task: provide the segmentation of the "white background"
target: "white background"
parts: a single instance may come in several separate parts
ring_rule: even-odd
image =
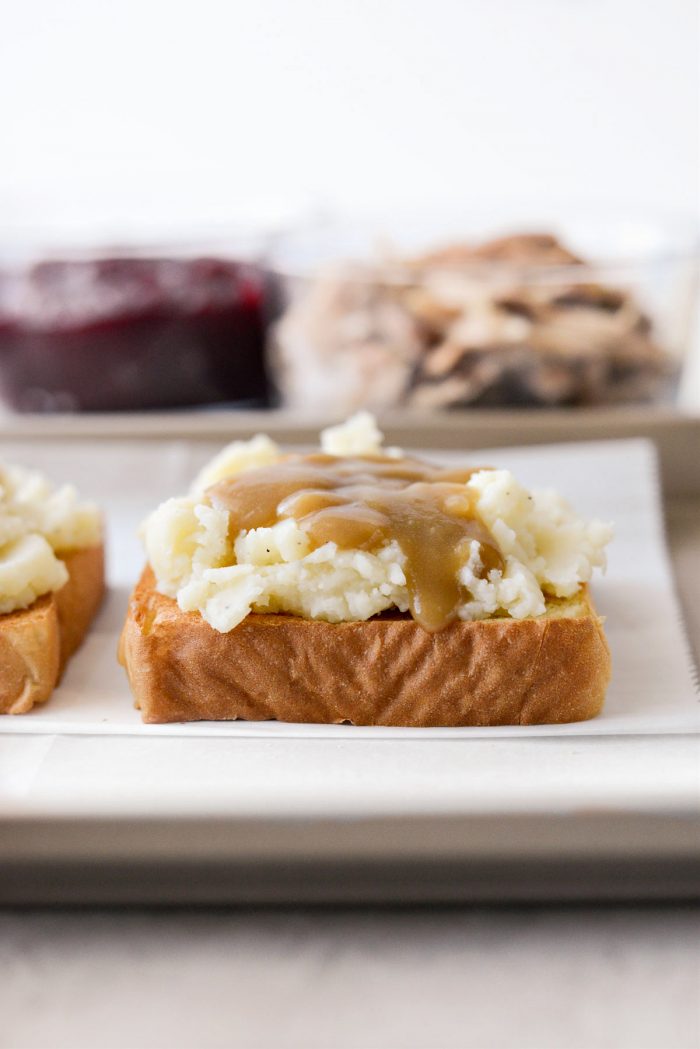
[[[349,211],[438,200],[489,206],[515,200],[566,208],[575,202],[695,211],[698,205],[698,0],[273,0],[61,0],[26,0],[4,4],[0,42],[0,86],[3,109],[0,155],[0,222],[86,219],[110,227],[159,220],[185,223],[259,215],[262,204],[287,213],[320,201],[331,208]]]

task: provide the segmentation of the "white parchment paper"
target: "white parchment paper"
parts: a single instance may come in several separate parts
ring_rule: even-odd
[[[142,443],[104,439],[91,445],[66,439],[46,445],[19,440],[3,442],[2,456],[38,466],[58,479],[73,480],[104,507],[109,524],[108,551],[109,596],[90,635],[47,705],[21,717],[0,716],[0,733],[212,737],[425,738],[519,737],[688,733],[700,731],[700,696],[672,579],[664,537],[654,447],[644,439],[462,453],[429,451],[424,456],[439,461],[507,466],[530,487],[554,487],[570,499],[580,513],[614,521],[617,535],[610,549],[607,575],[594,579],[593,599],[605,620],[613,658],[613,677],[603,714],[591,721],[569,725],[447,729],[404,729],[241,722],[143,725],[133,705],[124,672],[116,661],[117,641],[130,589],[141,568],[144,557],[135,531],[139,522],[159,500],[185,491],[196,469],[218,448],[217,443],[153,440]]]

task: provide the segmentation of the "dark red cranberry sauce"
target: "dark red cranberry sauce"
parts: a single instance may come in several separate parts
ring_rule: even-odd
[[[44,261],[21,273],[0,273],[0,388],[6,400],[18,410],[38,411],[138,409],[229,402],[260,406],[268,403],[269,391],[263,356],[265,330],[273,296],[269,277],[255,265],[213,258],[177,259],[155,258],[105,258],[94,260]]]

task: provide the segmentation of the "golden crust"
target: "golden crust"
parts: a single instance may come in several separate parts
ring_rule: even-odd
[[[175,601],[156,592],[152,570],[146,568],[132,595],[118,653],[145,723],[237,719],[418,727],[535,724],[586,720],[600,713],[610,675],[610,654],[599,619],[584,588],[567,612],[563,601],[558,614],[520,621],[504,618],[455,623],[437,634],[426,633],[412,618],[386,615],[362,622],[332,624],[281,614],[251,614],[230,633],[216,633],[198,613],[182,613]]]
[[[59,673],[60,647],[56,602],[52,594],[47,594],[35,601],[29,609],[17,611],[0,616],[0,713],[19,714],[27,712],[36,703],[44,702],[52,692]]]
[[[67,661],[80,645],[100,605],[104,592],[104,549],[100,546],[62,553],[60,557],[66,565],[69,575],[68,582],[58,592],[42,596],[28,608],[0,616],[0,713],[19,714],[28,712],[33,705],[47,701],[60,677]]]
[[[56,593],[55,597],[57,608],[60,635],[61,673],[70,658],[80,646],[100,606],[105,593],[104,546],[79,549],[61,556],[69,572],[69,583]]]

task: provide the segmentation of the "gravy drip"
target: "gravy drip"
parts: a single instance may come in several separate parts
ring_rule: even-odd
[[[236,537],[240,531],[272,526],[280,520],[294,518],[316,548],[331,540],[343,549],[360,549],[374,552],[394,539],[406,556],[405,570],[411,615],[428,631],[440,631],[456,618],[458,608],[469,595],[456,576],[469,555],[469,543],[479,541],[483,577],[493,568],[503,570],[503,560],[494,538],[475,515],[473,494],[464,486],[475,470],[445,470],[417,460],[379,456],[350,458],[319,454],[289,456],[274,464],[257,468],[221,482],[208,489],[206,496],[212,506],[229,511],[231,536]]]

